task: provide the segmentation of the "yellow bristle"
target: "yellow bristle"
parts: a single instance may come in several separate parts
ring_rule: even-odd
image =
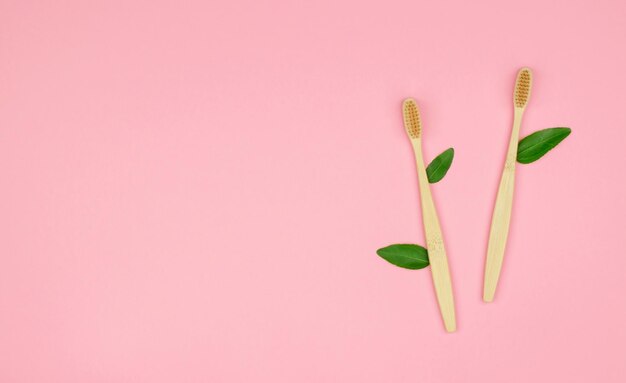
[[[518,73],[515,86],[514,99],[515,106],[519,108],[524,108],[528,101],[532,84],[532,75],[531,71],[527,68],[522,68]]]
[[[416,139],[420,137],[421,129],[421,123],[420,119],[419,110],[416,103],[413,99],[406,99],[403,103],[403,109],[404,123],[407,133],[411,139]]]

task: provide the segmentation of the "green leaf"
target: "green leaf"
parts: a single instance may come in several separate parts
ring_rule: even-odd
[[[429,265],[428,254],[426,249],[421,246],[413,244],[395,244],[377,250],[378,255],[389,262],[397,266],[408,269],[420,269]]]
[[[517,161],[523,164],[531,163],[539,159],[556,146],[571,133],[571,129],[566,127],[556,127],[542,130],[535,132],[519,141],[517,156]]]
[[[436,157],[428,166],[426,170],[427,176],[430,183],[435,183],[440,181],[446,174],[450,167],[454,157],[454,148],[449,148]]]

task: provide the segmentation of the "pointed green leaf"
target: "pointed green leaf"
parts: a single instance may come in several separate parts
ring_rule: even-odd
[[[428,166],[426,170],[429,183],[435,183],[441,180],[446,174],[450,167],[454,157],[454,148],[449,148],[436,157]]]
[[[539,159],[556,146],[571,133],[571,129],[566,127],[556,127],[542,130],[535,132],[519,141],[517,156],[517,161],[523,164],[531,163]]]
[[[428,254],[426,249],[421,246],[413,244],[395,244],[377,250],[378,255],[389,262],[397,266],[408,269],[420,269],[429,265]]]

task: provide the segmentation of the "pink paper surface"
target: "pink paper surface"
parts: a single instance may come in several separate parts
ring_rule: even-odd
[[[397,382],[625,382],[626,341],[626,181],[624,177],[626,133],[626,1],[353,1],[2,1],[0,8],[0,382]],[[447,177],[432,187],[444,232],[456,295],[458,333],[444,333],[428,270],[408,271],[387,264],[374,250],[392,243],[424,243],[412,152],[401,123],[401,100],[412,95],[421,105],[426,161],[451,146],[457,153]],[[494,304],[481,302],[483,269],[491,213],[512,120],[512,96],[515,73],[522,65],[534,69],[534,88],[522,128],[522,136],[546,127],[569,126],[574,132],[552,152],[534,164],[518,166],[512,226],[503,272]]]

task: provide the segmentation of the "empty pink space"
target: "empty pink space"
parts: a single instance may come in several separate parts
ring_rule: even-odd
[[[315,1],[0,1],[0,383],[220,382],[435,382],[626,382],[626,235],[626,182],[624,175],[626,132],[626,4],[622,1]],[[428,269],[411,271],[394,267],[375,255],[376,249],[394,243],[424,243],[412,149],[402,126],[401,101],[414,96],[421,108],[426,162],[450,146],[457,154],[446,178],[431,186],[446,241],[455,294],[458,331],[448,335],[443,329]],[[512,223],[502,275],[494,304],[482,303],[483,271],[491,213],[511,127],[513,82],[520,66],[533,68],[534,86],[520,135],[555,126],[572,127],[572,135],[535,164],[518,165]]]

